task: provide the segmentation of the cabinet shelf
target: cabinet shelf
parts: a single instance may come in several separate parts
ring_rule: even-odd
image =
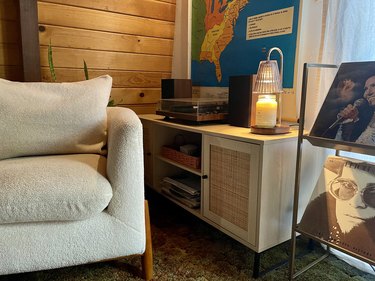
[[[163,196],[175,204],[179,206],[187,211],[200,218],[202,217],[200,207],[198,208],[191,208],[187,206],[175,199],[168,195],[164,193],[161,193]]]
[[[162,161],[178,167],[189,172],[199,176],[202,176],[202,173],[200,169],[196,169],[188,167],[175,161],[171,160],[160,155],[158,155],[158,159],[160,159]]]

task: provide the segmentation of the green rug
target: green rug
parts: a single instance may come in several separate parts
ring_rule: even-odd
[[[152,227],[154,259],[154,280],[202,281],[209,280],[228,281],[251,280],[253,263],[254,253],[246,247],[161,197],[153,194],[149,199]],[[0,281],[19,280],[31,281],[74,280],[140,280],[140,257],[130,257],[118,261],[78,266],[60,269],[14,275],[0,276]],[[312,281],[335,280],[339,281],[352,280],[375,280],[375,276],[359,271],[333,256],[330,256],[300,276],[295,280]],[[261,271],[281,261],[288,259],[289,241],[262,254],[261,263]],[[288,280],[288,265],[286,264],[276,270],[272,271],[257,280]],[[299,269],[314,260],[323,254],[323,250],[318,245],[315,250],[297,259],[296,264]],[[298,239],[298,251],[304,251],[307,247],[307,239]]]

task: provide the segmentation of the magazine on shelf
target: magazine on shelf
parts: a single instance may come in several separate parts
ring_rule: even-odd
[[[162,187],[163,187],[170,190],[171,192],[176,194],[177,195],[181,197],[183,197],[187,199],[193,199],[200,198],[200,194],[193,194],[189,193],[178,187],[168,182],[163,181],[162,183]]]
[[[171,184],[192,195],[199,195],[201,191],[201,184],[200,177],[196,175],[191,174],[189,175],[183,175],[168,177],[164,177],[163,181]]]
[[[182,196],[169,187],[167,186],[163,186],[162,184],[162,193],[163,193],[167,196],[177,201],[190,208],[196,208],[200,207],[200,196],[193,198],[191,198],[189,199]]]
[[[165,177],[161,182],[162,192],[169,197],[191,208],[198,208],[200,205],[200,186],[201,184],[200,177],[192,174],[185,174],[181,175],[169,177]]]

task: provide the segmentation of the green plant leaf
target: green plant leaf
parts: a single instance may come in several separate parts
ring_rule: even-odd
[[[115,103],[113,99],[109,100],[109,101],[107,105],[107,107],[114,107],[115,105]]]
[[[52,53],[51,38],[48,46],[48,62],[51,75],[51,78],[54,83],[56,81],[56,77],[53,61]]]
[[[84,64],[84,69],[85,79],[88,80],[89,80],[89,77],[87,65],[85,61],[86,60],[83,60]]]

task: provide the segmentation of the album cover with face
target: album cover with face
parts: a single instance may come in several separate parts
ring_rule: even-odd
[[[354,143],[364,145],[375,146],[375,117],[374,113],[375,105],[375,62],[352,62],[350,63],[342,63],[337,73],[318,115],[309,136],[331,139],[349,144]]]
[[[366,258],[375,264],[375,164],[354,159],[334,156],[329,156],[325,162],[323,169],[315,187],[313,194],[298,226],[298,229],[360,256]]]

